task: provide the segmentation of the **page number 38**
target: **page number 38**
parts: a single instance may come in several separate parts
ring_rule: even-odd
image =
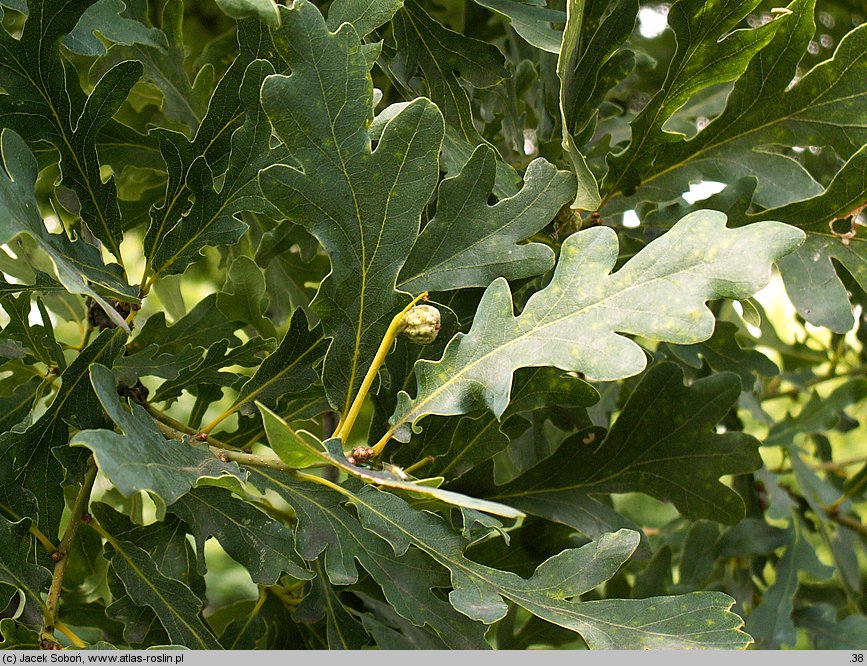
[[[862,653],[852,653],[851,655],[850,662],[853,663],[863,663],[864,661],[864,654]]]

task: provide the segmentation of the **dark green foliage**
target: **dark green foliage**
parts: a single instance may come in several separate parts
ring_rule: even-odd
[[[482,0],[442,3],[427,0],[241,1],[0,0],[0,600],[0,647],[255,649],[865,649],[867,632],[865,573],[867,249],[867,31],[850,0],[794,0],[784,9],[762,0],[676,0],[661,35],[649,36],[647,18],[661,7],[639,0]],[[441,314],[425,323],[426,345],[407,335],[404,313],[422,299]]]

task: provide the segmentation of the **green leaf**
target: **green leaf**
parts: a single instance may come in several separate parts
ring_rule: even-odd
[[[143,326],[135,334],[127,346],[128,352],[139,353],[155,345],[162,352],[169,353],[177,356],[185,354],[190,347],[205,349],[222,340],[229,340],[233,346],[239,345],[240,341],[233,333],[239,327],[224,315],[216,306],[216,294],[209,294],[198,302],[187,314],[170,326],[166,322],[165,312],[158,312],[149,317]]]
[[[160,386],[153,398],[155,403],[179,397],[185,390],[197,396],[210,389],[216,389],[219,395],[220,387],[232,385],[238,379],[237,375],[220,370],[235,365],[252,367],[260,364],[262,354],[273,346],[273,340],[264,340],[257,336],[240,346],[229,349],[229,341],[223,339],[212,344],[197,363],[189,367],[175,379],[167,381]]]
[[[10,319],[2,331],[2,339],[8,341],[7,346],[14,342],[19,344],[6,347],[12,358],[32,357],[50,367],[54,365],[65,368],[65,360],[61,349],[54,338],[51,322],[44,310],[44,305],[40,308],[42,316],[42,325],[30,324],[31,304],[30,294],[22,294],[16,298],[12,296],[4,298],[0,303]]]
[[[0,243],[8,243],[20,233],[25,233],[34,239],[39,247],[49,255],[60,283],[70,292],[87,295],[99,303],[108,316],[119,326],[129,330],[124,320],[91,285],[98,285],[112,297],[123,301],[134,302],[138,300],[124,278],[122,268],[116,264],[104,265],[99,249],[80,240],[72,241],[64,233],[54,234],[48,232],[38,211],[34,190],[37,174],[37,164],[36,160],[19,135],[12,131],[4,129],[0,135],[0,146],[3,168],[0,175]]]
[[[214,478],[229,475],[245,479],[236,464],[222,462],[208,450],[207,446],[165,439],[142,407],[136,404],[130,405],[131,412],[126,411],[118,397],[115,379],[111,372],[103,366],[95,364],[90,367],[90,380],[103,408],[120,429],[122,434],[107,430],[82,430],[71,439],[70,446],[85,447],[91,449],[100,469],[124,496],[143,490],[157,494],[168,506],[186,493],[203,477]]]
[[[435,515],[413,509],[394,495],[366,487],[356,494],[346,493],[357,510],[365,527],[388,539],[399,555],[405,553],[410,546],[417,547],[451,571],[453,589],[449,596],[452,605],[467,616],[486,623],[494,622],[505,614],[506,606],[501,597],[508,599],[541,618],[580,633],[591,649],[694,648],[743,648],[750,638],[738,630],[743,622],[737,615],[728,612],[734,601],[726,595],[714,592],[700,592],[672,597],[659,597],[642,600],[612,599],[584,603],[562,599],[563,590],[550,582],[550,566],[544,561],[531,578],[526,579],[509,572],[495,570],[466,559],[462,553],[464,542]],[[579,574],[573,579],[563,576],[570,582],[566,593],[584,588],[595,582],[590,575],[586,580]],[[639,542],[633,533],[623,531],[609,543],[614,544],[626,539],[634,546]],[[583,557],[568,550],[554,557],[565,563]]]
[[[326,350],[319,325],[309,330],[307,317],[302,309],[298,308],[293,315],[287,332],[277,349],[266,357],[259,366],[253,376],[242,385],[235,401],[235,406],[242,405],[241,414],[253,413],[252,402],[257,401],[273,409],[281,396],[302,393],[312,386],[319,377],[314,367]]]
[[[328,12],[327,23],[329,30],[336,32],[342,23],[351,23],[360,37],[364,38],[377,28],[388,22],[403,5],[403,0],[335,0],[330,6]]]
[[[837,610],[824,604],[817,606],[798,609],[795,613],[795,620],[798,627],[806,628],[811,637],[811,646],[817,650],[864,650],[866,645],[865,638],[867,634],[867,619],[864,615],[852,614],[841,619],[837,619]]]
[[[562,144],[571,161],[577,179],[578,187],[571,209],[596,210],[601,202],[597,181],[587,165],[586,159],[579,150],[579,138],[595,120],[596,111],[606,90],[628,74],[634,64],[631,51],[617,51],[632,32],[638,11],[638,4],[635,0],[619,3],[603,21],[587,21],[598,17],[585,15],[587,8],[583,0],[568,0],[566,6],[567,18],[557,64],[557,74],[560,81],[560,107],[563,137]]]
[[[161,110],[167,119],[195,132],[207,109],[207,98],[197,92],[187,73],[185,61],[186,53],[183,32],[184,0],[168,0],[162,7],[160,24],[166,41],[158,47],[139,42],[128,46],[116,45],[110,49],[107,60],[116,59],[134,59],[140,62],[144,69],[144,78],[152,82],[163,94]],[[143,25],[148,25],[148,3],[130,0],[126,0],[128,4],[127,15]]]
[[[177,378],[181,371],[193,365],[200,360],[200,350],[187,346],[179,353],[162,353],[158,345],[150,344],[149,346],[133,354],[126,354],[118,358],[113,367],[114,373],[119,380],[130,386],[134,386],[138,379],[143,376],[156,376],[171,380]]]
[[[168,633],[172,643],[195,649],[216,650],[222,647],[200,617],[202,602],[188,587],[176,579],[165,576],[158,568],[149,554],[131,542],[110,537],[105,556],[110,561],[112,569],[122,581],[129,596],[136,605],[150,607]]]
[[[100,362],[110,364],[120,351],[122,337],[119,328],[103,332],[82,351],[61,375],[61,385],[47,410],[23,432],[9,431],[0,434],[0,459],[11,460],[11,477],[34,495],[38,508],[38,518],[34,521],[49,538],[56,538],[64,505],[61,487],[68,478],[63,466],[75,468],[86,456],[67,447],[70,425],[76,428],[102,426],[104,419],[95,396],[89,385],[87,371],[90,364]]]
[[[560,51],[563,33],[551,24],[562,24],[566,22],[566,14],[560,10],[548,8],[545,3],[532,0],[473,0],[478,4],[506,18],[518,34],[530,44],[547,52],[556,53]]]
[[[163,50],[167,48],[166,36],[157,29],[148,27],[138,21],[121,16],[127,7],[122,0],[98,0],[84,11],[75,27],[63,40],[63,45],[75,53],[90,56],[103,56],[108,52],[100,37],[110,42],[126,45],[141,44]]]
[[[236,216],[243,211],[266,213],[276,212],[263,196],[257,178],[259,171],[281,160],[286,154],[282,147],[270,148],[271,128],[259,102],[259,91],[264,79],[274,72],[273,66],[265,60],[255,60],[246,68],[240,88],[240,102],[245,114],[245,121],[232,135],[228,166],[218,192],[215,188],[215,178],[205,157],[200,154],[187,166],[186,161],[193,156],[183,138],[165,136],[177,151],[176,165],[172,169],[196,198],[191,207],[181,218],[172,217],[181,211],[153,216],[147,233],[146,246],[152,248],[152,270],[157,275],[182,273],[189,264],[197,260],[204,247],[236,243],[248,227]],[[176,187],[180,191],[180,179]]]
[[[172,515],[167,515],[161,522],[154,522],[144,526],[133,523],[129,517],[114,510],[102,502],[91,503],[92,514],[98,521],[100,526],[116,538],[142,545],[161,572],[168,577],[181,581],[197,593],[204,592],[205,584],[203,577],[198,574],[196,554],[184,522]],[[204,553],[199,553],[200,562]]]
[[[833,57],[818,64],[792,84],[798,73],[797,68],[814,34],[814,0],[795,0],[789,7],[791,13],[777,18],[762,28],[774,37],[752,60],[728,97],[725,110],[690,141],[678,140],[666,148],[653,166],[642,174],[631,167],[631,172],[643,179],[642,197],[668,198],[673,190],[684,192],[683,183],[690,179],[700,178],[730,182],[747,175],[756,176],[758,183],[755,202],[767,208],[780,206],[821,193],[822,188],[798,163],[774,150],[772,146],[831,146],[843,159],[847,159],[867,142],[867,126],[860,111],[864,99],[863,68],[867,55],[867,26],[862,25],[848,33],[839,43]],[[707,51],[715,59],[722,56],[717,48]]]
[[[780,373],[776,365],[762,353],[752,349],[741,347],[738,341],[737,326],[731,322],[719,321],[716,325],[713,335],[704,342],[688,346],[680,345],[667,345],[667,349],[678,359],[695,368],[702,368],[702,359],[717,372],[734,372],[740,377],[742,386],[748,391],[755,383],[757,374],[768,378]]]
[[[609,158],[609,172],[603,184],[607,193],[622,191],[629,194],[645,179],[655,161],[667,144],[676,142],[682,151],[685,145],[682,134],[666,131],[663,124],[694,94],[712,85],[736,79],[744,72],[752,57],[770,41],[783,19],[779,19],[752,29],[735,29],[760,0],[679,0],[671,8],[666,19],[676,35],[677,45],[662,86],[631,123],[631,141],[626,149]],[[756,99],[755,90],[762,90],[754,86],[749,94],[752,100]]]
[[[785,417],[773,424],[763,442],[765,446],[792,444],[795,436],[802,433],[823,433],[835,427],[840,422],[840,415],[845,408],[863,401],[867,395],[867,379],[857,378],[848,381],[834,390],[830,395],[823,397],[812,390],[809,401],[794,415],[787,413]]]
[[[320,464],[324,461],[322,454],[325,450],[318,438],[306,431],[293,429],[290,425],[278,417],[265,406],[257,402],[262,415],[265,432],[270,445],[281,461],[294,468],[301,469]]]
[[[52,576],[49,570],[41,566],[30,563],[25,558],[27,548],[21,544],[25,540],[29,541],[29,528],[32,520],[26,518],[14,523],[9,521],[4,517],[0,515],[0,549],[5,554],[0,561],[0,582],[8,583],[24,593],[29,602],[35,603],[37,607],[44,608],[41,593],[43,589],[47,588]],[[7,642],[10,638],[4,628],[3,634]]]
[[[0,619],[0,633],[3,639],[0,643],[0,649],[5,650],[35,650],[41,648],[41,641],[39,633],[23,625],[11,618]]]
[[[168,510],[186,522],[195,536],[198,549],[202,552],[206,540],[212,537],[216,538],[228,555],[244,566],[249,572],[254,582],[264,585],[274,585],[281,573],[286,572],[298,579],[309,579],[313,575],[303,568],[295,555],[292,531],[244,501],[236,498],[226,489],[202,487],[193,489],[173,503]]]
[[[427,95],[442,112],[446,123],[442,160],[447,173],[456,174],[469,159],[479,145],[488,143],[480,134],[474,123],[469,94],[462,84],[463,80],[475,88],[490,88],[509,76],[500,51],[493,45],[450,30],[431,17],[417,1],[405,2],[403,8],[396,13],[392,23],[397,49],[395,56],[389,63],[389,70],[410,98],[419,96],[413,87],[417,69],[421,68],[427,87]],[[496,194],[500,197],[513,196],[518,189],[513,185],[518,176],[511,166],[497,159]]]
[[[493,150],[480,145],[458,175],[445,180],[439,187],[437,213],[425,226],[409,253],[398,280],[398,289],[414,293],[425,291],[444,291],[467,287],[486,286],[498,276],[512,280],[542,274],[554,265],[554,252],[542,243],[518,243],[544,228],[572,195],[575,183],[571,176],[541,159],[535,160],[528,166],[521,192],[492,206],[487,203],[494,185],[496,159]]]
[[[270,442],[272,433],[277,444],[275,450],[280,449],[288,458],[306,466],[311,465],[313,455],[321,462],[326,462],[363,481],[385,487],[403,490],[415,494],[433,498],[451,505],[473,509],[516,520],[523,518],[523,513],[503,504],[496,503],[423,484],[423,480],[413,481],[392,471],[368,469],[348,462],[343,452],[341,439],[337,438],[330,439],[323,443],[307,432],[297,433],[278,416],[259,403],[259,406]],[[305,456],[303,448],[308,452]]]
[[[749,217],[759,219],[782,219],[807,230],[807,240],[800,248],[780,261],[779,268],[789,297],[799,313],[812,324],[826,327],[837,333],[849,332],[855,323],[847,290],[838,275],[834,262],[846,269],[862,288],[867,288],[867,239],[861,225],[853,225],[851,234],[842,235],[833,233],[831,226],[835,220],[845,218],[859,210],[867,203],[867,144],[851,156],[823,192],[811,198],[798,201]]]
[[[369,48],[362,46],[352,26],[344,23],[337,33],[330,33],[316,7],[302,0],[283,12],[283,25],[273,36],[276,48],[292,68],[293,75],[266,78],[262,91],[262,104],[297,166],[280,165],[266,169],[259,174],[262,190],[288,219],[304,224],[320,241],[330,256],[333,271],[322,283],[312,306],[322,320],[325,337],[332,339],[325,361],[324,381],[331,404],[343,410],[357,390],[392,317],[409,300],[394,289],[396,279],[417,232],[421,212],[437,181],[437,155],[442,139],[442,116],[430,101],[417,99],[388,123],[374,152],[367,129],[372,117],[373,90],[370,74]],[[322,80],[333,82],[322,88]]]
[[[264,338],[277,338],[276,331],[273,322],[263,314],[267,309],[269,297],[266,291],[265,277],[261,268],[249,257],[241,255],[231,263],[222,289],[217,295],[217,307],[230,319],[251,325]]]
[[[713,334],[714,319],[703,303],[714,298],[747,298],[768,283],[771,262],[800,244],[803,232],[779,223],[765,222],[738,229],[725,229],[725,215],[714,211],[698,211],[679,220],[670,231],[647,246],[613,275],[608,275],[617,258],[616,232],[606,227],[596,227],[571,235],[563,244],[557,268],[549,285],[532,296],[518,317],[514,316],[511,295],[506,280],[498,279],[486,290],[469,333],[455,335],[439,362],[419,361],[416,365],[418,388],[415,399],[401,391],[390,429],[401,441],[409,437],[409,426],[428,414],[455,415],[484,405],[499,417],[508,405],[512,374],[520,367],[550,365],[569,371],[580,371],[597,380],[612,380],[633,375],[644,369],[645,357],[641,347],[615,332],[624,332],[682,344],[700,342]]]
[[[359,650],[369,641],[369,637],[362,624],[348,609],[335,589],[327,583],[321,563],[317,561],[314,565],[314,569],[317,573],[306,596],[293,615],[296,621],[312,623],[325,619],[327,646],[330,650]]]
[[[388,543],[373,533],[360,527],[356,518],[341,505],[342,495],[318,484],[303,483],[284,473],[251,468],[251,482],[263,489],[271,489],[283,497],[295,510],[299,520],[295,536],[298,553],[307,560],[314,560],[324,551],[324,567],[330,581],[336,585],[346,585],[358,581],[357,560],[372,576],[396,612],[418,626],[429,625],[451,649],[487,649],[483,626],[454,611],[450,605],[431,590],[448,584],[444,570],[420,551],[411,551],[399,557]]]
[[[554,368],[525,368],[517,371],[513,386],[509,408],[503,417],[502,424],[491,412],[459,418],[433,417],[426,425],[422,433],[413,441],[413,447],[402,447],[395,452],[394,461],[406,465],[429,456],[435,458],[424,471],[430,475],[455,479],[504,450],[529,424],[524,418],[511,418],[523,412],[538,413],[554,405],[573,406],[588,406],[598,401],[599,397],[595,389],[582,380]]]
[[[17,384],[10,394],[0,397],[0,432],[10,431],[15,426],[22,422],[30,416],[32,407],[42,385],[42,379],[35,377],[27,381]]]
[[[217,0],[217,4],[223,12],[235,19],[240,19],[248,17],[255,17],[261,20],[271,28],[280,28],[280,15],[276,3],[272,0]]]
[[[80,215],[92,233],[119,259],[122,231],[114,177],[102,182],[96,147],[98,131],[108,122],[126,98],[130,89],[142,74],[142,65],[134,61],[121,62],[104,74],[86,100],[75,79],[67,76],[67,70],[60,58],[58,43],[61,37],[71,31],[80,16],[94,0],[72,0],[63,4],[34,0],[21,39],[17,40],[5,31],[0,31],[0,82],[6,93],[0,99],[0,116],[3,126],[14,130],[32,145],[39,141],[49,141],[59,152],[63,183],[75,192],[81,206]]]
[[[796,640],[796,632],[792,616],[794,597],[801,578],[826,579],[832,575],[833,569],[821,563],[813,547],[805,538],[804,529],[799,520],[794,518],[788,546],[776,568],[777,573],[775,581],[764,594],[761,601],[746,619],[746,629],[754,638],[758,649],[781,649],[786,646],[794,648]]]
[[[352,592],[364,601],[365,610],[373,610],[373,614],[365,613],[360,618],[365,629],[373,638],[379,648],[385,650],[437,650],[448,649],[448,645],[433,632],[418,628],[395,613],[389,604],[385,602],[362,593],[356,588]]]
[[[737,493],[717,480],[724,475],[750,472],[761,466],[757,440],[745,433],[735,432],[716,434],[714,428],[736,403],[740,392],[740,383],[734,374],[718,373],[684,386],[682,371],[673,363],[660,363],[651,367],[633,392],[605,439],[597,443],[580,432],[563,443],[556,453],[513,482],[497,489],[492,495],[535,514],[547,516],[546,503],[556,501],[567,503],[571,498],[592,493],[643,492],[664,501],[670,501],[689,519],[708,518],[732,524],[743,518],[745,505]]]
[[[769,555],[778,548],[789,543],[788,532],[781,528],[772,526],[760,519],[747,517],[742,521],[729,529],[719,538],[715,545],[716,555],[724,557],[741,557],[757,555]]]

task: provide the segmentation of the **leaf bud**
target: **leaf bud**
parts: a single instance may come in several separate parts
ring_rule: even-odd
[[[351,450],[350,457],[354,460],[353,464],[360,465],[365,463],[376,455],[373,448],[362,446],[357,446]]]
[[[441,328],[441,317],[438,309],[428,304],[421,304],[413,307],[403,316],[401,333],[411,341],[418,344],[429,344],[435,340]]]

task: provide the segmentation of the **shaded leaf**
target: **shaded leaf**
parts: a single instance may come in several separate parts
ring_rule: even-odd
[[[795,518],[787,548],[776,568],[776,579],[763,596],[761,601],[746,619],[746,630],[754,637],[757,649],[780,649],[786,646],[794,647],[796,639],[796,632],[792,616],[794,597],[801,577],[811,577],[819,579],[827,579],[834,570],[820,563],[815,551],[805,537],[804,529],[799,520]]]
[[[347,22],[352,24],[359,36],[363,38],[377,28],[391,20],[393,16],[403,5],[403,0],[335,0],[330,6],[328,12],[327,23],[329,30],[336,32],[342,23]]]
[[[324,618],[326,625],[327,648],[333,650],[351,650],[360,649],[369,641],[369,637],[363,626],[344,604],[336,590],[327,582],[321,562],[317,561],[313,566],[317,574],[313,581],[307,595],[295,611],[294,616],[299,622],[314,623]]]
[[[566,15],[560,10],[548,8],[545,4],[531,0],[473,0],[478,4],[485,7],[506,18],[517,33],[530,44],[540,49],[553,53],[558,53],[560,49],[563,33],[553,26],[566,22]]]
[[[416,67],[421,68],[427,84],[431,100],[440,108],[447,123],[458,130],[459,135],[473,147],[485,142],[474,125],[468,94],[461,85],[462,79],[479,88],[487,88],[508,77],[508,70],[504,67],[503,56],[495,46],[447,29],[429,15],[417,0],[408,0],[396,15],[392,23],[402,68],[408,78],[415,74]]]
[[[29,602],[33,603],[40,607],[45,607],[41,595],[42,590],[47,588],[52,576],[49,570],[41,566],[29,563],[26,558],[26,549],[21,545],[24,540],[29,541],[29,529],[31,521],[28,517],[17,522],[10,522],[4,517],[0,515],[0,549],[4,554],[0,562],[0,582],[7,583],[22,591]],[[21,640],[20,632],[15,632],[12,637],[6,633],[7,626],[3,627],[4,642]]]
[[[41,640],[38,632],[23,625],[11,618],[4,618],[0,620],[0,633],[3,639],[0,643],[0,649],[5,650],[35,650],[40,648],[41,644]]]
[[[217,307],[226,314],[229,319],[251,325],[264,338],[276,338],[276,331],[274,325],[269,318],[265,316],[269,299],[266,289],[264,273],[251,258],[241,255],[235,259],[229,267],[225,283],[222,289],[217,295]]]
[[[100,469],[124,496],[143,490],[157,494],[168,506],[187,492],[203,477],[217,478],[224,475],[231,475],[243,480],[243,476],[236,464],[222,462],[208,450],[208,446],[165,439],[142,407],[136,404],[131,405],[131,413],[126,411],[117,395],[115,380],[109,369],[95,363],[90,370],[90,380],[102,406],[124,434],[119,434],[109,430],[81,430],[72,439],[69,445],[90,448]]]
[[[163,94],[161,110],[167,119],[195,131],[207,108],[207,99],[198,94],[188,76],[185,65],[185,49],[183,31],[184,0],[168,0],[162,7],[160,22],[165,41],[158,47],[145,43],[138,43],[126,46],[118,44],[111,48],[106,61],[131,58],[140,62],[144,69],[144,78],[152,82]],[[148,3],[126,0],[128,8],[126,15],[144,25],[148,24]]]
[[[206,540],[212,537],[216,538],[228,555],[244,566],[249,572],[254,582],[264,585],[274,584],[282,572],[286,572],[297,578],[308,579],[312,575],[303,568],[295,556],[292,531],[244,501],[236,498],[227,490],[220,488],[194,488],[174,502],[168,509],[187,523],[195,536],[199,550],[203,549]]]
[[[277,349],[266,357],[259,366],[253,376],[241,386],[235,405],[243,404],[242,413],[253,413],[251,402],[256,401],[274,409],[280,396],[302,393],[312,386],[318,378],[318,374],[313,368],[325,351],[325,341],[318,326],[310,330],[307,318],[303,310],[299,307],[293,315],[287,332]]]
[[[7,243],[20,233],[28,234],[50,258],[61,284],[70,292],[87,295],[99,303],[108,316],[117,325],[128,330],[127,324],[101,295],[106,294],[121,300],[136,301],[131,288],[125,281],[121,267],[116,264],[104,265],[99,249],[80,240],[72,241],[64,233],[54,234],[48,232],[38,211],[34,188],[37,175],[37,162],[19,135],[5,128],[0,135],[3,169],[0,173],[0,207],[0,242]],[[93,289],[97,285],[102,288],[99,293]]]
[[[258,468],[251,470],[251,482],[261,488],[269,488],[280,494],[296,511],[299,521],[296,531],[296,546],[301,556],[308,560],[316,559],[324,551],[321,559],[329,580],[336,585],[345,585],[358,581],[357,560],[373,577],[396,612],[418,626],[430,625],[451,649],[485,649],[484,627],[458,613],[431,590],[447,584],[446,572],[421,552],[412,551],[399,558],[388,543],[371,532],[360,528],[357,519],[340,505],[344,498],[334,491],[317,484],[303,483],[286,474]]]
[[[167,45],[165,35],[156,28],[148,27],[138,21],[122,16],[126,6],[122,0],[98,0],[86,9],[72,31],[64,37],[62,42],[65,47],[76,53],[88,56],[103,56],[108,51],[100,37],[110,42],[126,45],[142,44],[158,49],[165,49]]]
[[[787,531],[781,528],[770,525],[760,519],[748,517],[723,533],[716,543],[715,548],[716,554],[723,557],[739,557],[769,554],[778,548],[788,543],[789,535]]]
[[[163,383],[153,397],[153,401],[158,402],[179,397],[185,390],[197,396],[216,388],[214,400],[220,397],[219,388],[232,385],[239,378],[236,374],[223,371],[222,369],[236,365],[247,367],[259,366],[262,355],[273,346],[273,339],[265,340],[258,336],[249,340],[243,345],[229,349],[229,340],[222,339],[212,344],[201,358],[176,378]]]
[[[489,88],[509,76],[502,55],[494,45],[447,29],[428,14],[419,2],[406,2],[391,23],[398,51],[388,63],[389,70],[409,98],[418,97],[413,79],[420,68],[427,86],[427,95],[443,113],[446,123],[442,154],[443,167],[447,173],[456,175],[480,144],[488,143],[475,127],[469,95],[462,82],[466,82],[476,88]],[[513,196],[517,191],[518,177],[514,168],[497,159],[495,193],[499,197]],[[382,113],[387,116],[388,108]]]
[[[596,492],[612,493],[640,491],[673,504],[689,519],[708,518],[732,524],[744,517],[744,506],[739,494],[717,480],[723,475],[750,472],[761,466],[757,440],[745,433],[735,432],[715,434],[715,426],[737,402],[741,387],[735,375],[719,372],[685,387],[681,370],[671,362],[653,365],[633,392],[605,439],[598,442],[580,433],[566,440],[555,454],[513,482],[497,489],[492,496],[545,516],[545,501],[567,502],[569,498]]]
[[[822,397],[813,390],[808,402],[802,406],[797,415],[788,414],[782,419],[772,425],[763,443],[766,446],[791,444],[795,436],[802,433],[823,433],[837,425],[840,420],[840,415],[846,407],[863,401],[867,395],[867,379],[855,378],[836,388],[829,396]]]
[[[688,346],[680,345],[666,345],[676,358],[695,368],[701,368],[703,358],[716,372],[734,372],[740,377],[743,388],[748,391],[755,383],[757,374],[765,377],[776,376],[779,372],[777,366],[764,354],[753,349],[741,347],[738,341],[737,326],[730,322],[718,321],[712,336],[704,342]]]
[[[433,417],[428,421],[423,431],[413,441],[413,447],[402,447],[393,453],[395,462],[406,465],[429,456],[435,459],[423,469],[431,476],[442,476],[453,480],[506,449],[530,424],[526,419],[516,416],[524,412],[539,414],[546,408],[558,405],[573,407],[590,405],[598,401],[598,393],[590,385],[555,368],[525,368],[517,371],[513,383],[510,405],[501,422],[491,412],[459,418]]]
[[[178,168],[186,186],[195,198],[190,210],[178,220],[169,216],[169,224],[153,220],[148,235],[154,248],[151,267],[156,275],[181,273],[191,263],[197,260],[203,247],[236,243],[248,227],[236,216],[243,211],[274,213],[274,209],[262,195],[257,178],[260,170],[279,161],[285,154],[283,147],[270,148],[271,128],[259,102],[259,91],[264,79],[274,72],[274,66],[264,60],[255,60],[248,65],[240,86],[239,100],[245,114],[245,121],[232,135],[228,165],[218,192],[215,188],[215,178],[204,155],[198,155],[186,169],[183,154],[178,157],[180,164]],[[180,152],[191,149],[187,146],[179,148]],[[183,146],[182,140],[176,140]]]
[[[123,541],[110,536],[105,555],[110,562],[113,570],[123,582],[129,596],[136,605],[150,607],[166,630],[173,643],[195,649],[220,649],[220,644],[200,617],[201,601],[186,585],[161,573],[148,553],[129,541]]]
[[[13,427],[29,418],[33,405],[43,381],[36,376],[28,381],[18,384],[9,395],[0,397],[0,432],[5,432],[13,429]]]
[[[501,618],[506,612],[503,596],[543,619],[578,632],[592,649],[636,649],[654,647],[744,647],[750,638],[738,630],[743,621],[728,610],[734,601],[726,595],[713,592],[701,592],[672,597],[659,597],[643,600],[614,599],[581,603],[562,599],[558,587],[552,588],[548,580],[548,568],[544,562],[529,579],[474,563],[461,554],[464,542],[436,516],[412,509],[396,496],[367,487],[348,496],[367,528],[388,539],[397,553],[405,553],[412,544],[451,571],[453,590],[448,596],[455,608],[476,620],[489,623]],[[570,584],[570,591],[584,588],[590,582],[579,575]],[[613,543],[625,538],[637,546],[637,539],[622,531]],[[555,557],[571,559],[578,556],[567,550]]]
[[[237,325],[226,317],[216,306],[216,294],[210,294],[197,303],[195,307],[180,319],[171,325],[167,325],[165,313],[160,311],[149,317],[145,323],[137,332],[127,346],[129,352],[141,352],[155,345],[160,351],[178,356],[184,355],[189,347],[208,348],[218,341],[227,340],[234,346],[241,343],[234,335]]]
[[[114,177],[102,182],[96,147],[97,133],[113,116],[142,72],[142,65],[134,61],[121,62],[103,75],[85,100],[76,79],[68,75],[58,50],[58,41],[72,30],[82,13],[92,4],[94,0],[74,0],[60,4],[39,0],[31,3],[29,16],[20,40],[15,39],[5,31],[0,31],[0,82],[6,93],[0,99],[0,116],[3,126],[14,130],[32,144],[40,140],[49,141],[59,151],[63,183],[75,192],[81,207],[80,216],[93,234],[119,259],[122,231]]]
[[[557,74],[560,81],[560,107],[562,127],[562,145],[572,164],[578,183],[577,193],[571,205],[572,209],[596,210],[601,202],[597,181],[589,168],[585,157],[579,150],[582,135],[586,136],[588,126],[595,122],[596,111],[606,90],[627,75],[633,66],[633,55],[631,51],[619,49],[632,32],[638,11],[638,1],[621,2],[602,20],[590,13],[588,4],[580,0],[569,0],[566,4],[567,19],[557,65]],[[605,3],[600,3],[601,10]]]
[[[374,609],[374,614],[365,613],[360,616],[361,621],[365,629],[373,638],[377,646],[381,649],[416,649],[421,650],[448,649],[448,645],[439,638],[434,632],[419,628],[395,613],[389,604],[361,593],[355,588],[353,593],[365,602],[365,610]]]
[[[826,606],[798,609],[795,613],[795,620],[798,627],[807,629],[811,637],[812,648],[819,650],[862,650],[867,649],[867,617],[859,614],[852,614],[838,620],[836,610]]]
[[[675,31],[677,46],[662,86],[631,123],[631,140],[627,148],[609,159],[609,171],[604,182],[605,190],[611,193],[622,190],[629,194],[644,180],[666,145],[675,142],[682,152],[686,143],[682,134],[666,131],[663,125],[693,94],[709,86],[738,78],[748,66],[750,59],[770,41],[783,19],[779,19],[752,29],[734,29],[757,4],[759,0],[681,0],[673,5],[667,17],[669,26]],[[750,89],[751,100],[756,100],[755,90],[762,90],[755,86]],[[691,154],[696,148],[690,145]]]
[[[750,174],[758,179],[755,203],[771,208],[820,194],[823,189],[798,163],[775,150],[773,146],[830,146],[845,160],[867,143],[867,126],[859,109],[865,94],[862,72],[867,55],[867,26],[861,25],[847,34],[839,43],[832,58],[820,63],[798,78],[797,68],[814,34],[815,0],[797,0],[787,8],[792,11],[761,27],[773,38],[751,61],[728,97],[725,111],[688,142],[672,134],[670,144],[643,176],[642,197],[668,198],[673,189],[683,192],[683,182],[697,177],[728,182]],[[719,49],[709,49],[715,59],[721,57]]]
[[[103,332],[82,351],[61,375],[61,385],[47,410],[23,432],[9,431],[0,434],[0,459],[11,460],[11,477],[32,493],[38,506],[38,518],[34,521],[49,538],[56,538],[64,505],[63,495],[57,490],[68,480],[68,468],[74,468],[86,458],[85,453],[67,448],[70,424],[77,428],[103,425],[104,421],[97,399],[89,385],[87,370],[91,363],[111,363],[120,350],[123,339],[119,328]]]
[[[458,175],[445,180],[439,187],[437,213],[425,226],[412,248],[398,279],[398,288],[415,294],[424,290],[443,291],[467,287],[486,286],[498,276],[511,280],[542,274],[554,265],[554,251],[540,243],[519,243],[545,227],[572,194],[574,181],[566,172],[560,171],[542,159],[535,160],[529,165],[524,178],[524,186],[519,193],[492,206],[487,203],[494,184],[496,159],[493,150],[480,145]]]
[[[51,322],[39,300],[42,325],[31,323],[30,317],[32,304],[29,294],[22,294],[17,297],[11,296],[5,297],[0,303],[9,320],[0,335],[0,339],[5,340],[6,358],[28,358],[26,362],[31,363],[37,360],[48,366],[65,367],[65,359],[62,351],[55,338]]]

